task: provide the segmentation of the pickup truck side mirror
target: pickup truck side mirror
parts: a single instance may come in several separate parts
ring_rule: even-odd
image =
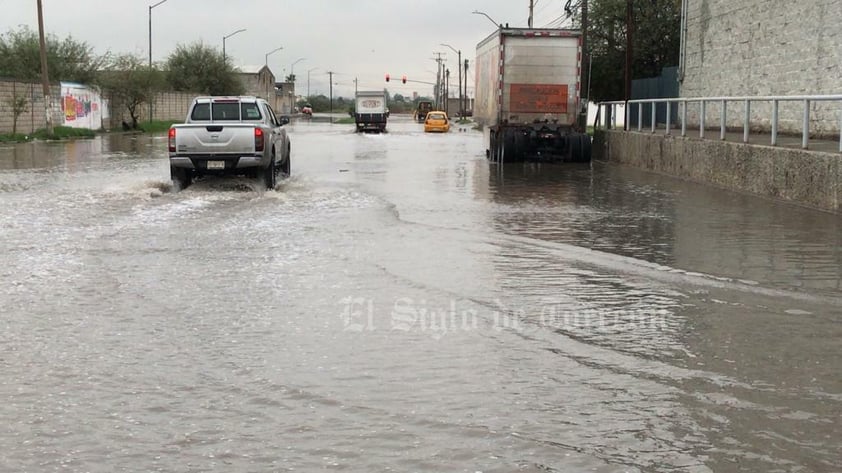
[[[279,117],[279,125],[282,126],[287,124],[291,121],[290,120],[288,116],[283,116]]]

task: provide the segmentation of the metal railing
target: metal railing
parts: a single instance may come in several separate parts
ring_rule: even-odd
[[[648,103],[651,110],[651,132],[655,134],[657,127],[657,104],[666,104],[666,119],[662,123],[665,127],[665,134],[671,134],[671,124],[672,105],[678,106],[681,136],[686,136],[688,123],[688,105],[698,103],[700,110],[698,117],[699,137],[704,139],[706,127],[706,116],[709,104],[719,104],[720,114],[720,140],[725,140],[727,125],[727,112],[729,103],[743,103],[744,115],[742,119],[743,142],[748,143],[752,123],[751,112],[753,103],[758,102],[771,103],[771,146],[778,146],[779,124],[779,109],[781,103],[798,102],[802,103],[801,116],[801,147],[808,150],[810,138],[810,105],[819,102],[836,102],[840,104],[838,128],[839,136],[839,151],[842,152],[842,95],[806,95],[802,96],[744,96],[722,97],[672,98],[642,99],[598,103],[598,115],[605,118],[604,128],[617,128],[617,106],[625,106],[625,130],[630,130],[632,107],[637,104],[637,132],[643,131],[644,108]],[[610,107],[611,113],[602,113],[604,108]]]

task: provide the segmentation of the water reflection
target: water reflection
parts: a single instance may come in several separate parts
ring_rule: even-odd
[[[502,172],[494,167],[488,174],[488,190],[476,195],[502,205],[494,211],[494,228],[503,233],[565,243],[669,266],[777,286],[794,286],[808,290],[838,291],[842,285],[842,219],[834,215],[626,168],[595,163],[591,166],[555,165],[505,165]]]
[[[624,179],[618,179],[600,165],[590,166],[586,165],[506,164],[503,170],[493,169],[489,174],[489,185],[494,202],[503,204],[494,217],[496,229],[502,232],[574,245],[614,253],[667,265],[673,264],[672,245],[674,241],[673,216],[675,203],[664,192],[653,186]]]

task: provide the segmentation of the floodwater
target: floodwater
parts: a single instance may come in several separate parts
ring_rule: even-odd
[[[394,116],[385,135],[356,135],[349,126],[305,121],[290,124],[294,176],[266,193],[248,179],[208,179],[176,194],[170,188],[164,136],[117,135],[67,143],[39,143],[0,147],[0,471],[145,472],[149,471],[558,472],[829,472],[842,470],[842,224],[838,216],[601,163],[589,165],[507,165],[501,170],[486,163],[480,133],[470,130],[431,136],[406,118]]]

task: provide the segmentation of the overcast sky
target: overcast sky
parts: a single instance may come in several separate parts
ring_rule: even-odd
[[[222,50],[222,37],[242,28],[247,30],[226,39],[226,52],[236,65],[262,65],[268,52],[280,47],[284,48],[268,56],[268,64],[279,81],[292,70],[297,75],[297,92],[306,95],[308,70],[310,77],[310,93],[328,93],[327,71],[334,71],[334,95],[353,96],[354,79],[358,77],[360,89],[380,89],[387,86],[391,93],[431,95],[431,87],[423,84],[401,84],[398,79],[405,74],[411,80],[434,82],[436,74],[435,52],[443,53],[455,87],[457,54],[440,43],[445,43],[462,52],[462,59],[470,59],[471,76],[476,44],[492,32],[494,27],[489,19],[471,11],[481,10],[495,20],[513,26],[526,26],[529,0],[166,0],[152,10],[152,52],[154,61],[163,61],[177,45],[199,41]],[[69,35],[92,46],[96,53],[134,53],[148,58],[148,33],[149,7],[160,0],[43,0],[46,31],[63,39]],[[37,0],[0,0],[0,34],[24,24],[37,30]],[[534,26],[556,26],[564,14],[565,0],[536,0]],[[383,79],[387,72],[394,78],[388,85]],[[305,59],[291,66],[299,57]]]

